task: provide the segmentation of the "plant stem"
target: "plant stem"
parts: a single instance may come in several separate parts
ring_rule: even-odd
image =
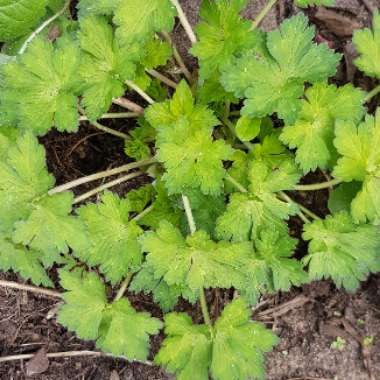
[[[161,32],[161,34],[164,38],[171,46],[173,51],[173,55],[186,79],[190,82],[192,81],[192,76],[179,52],[172,39],[169,33],[165,32]]]
[[[186,15],[183,10],[178,0],[171,0],[172,4],[176,7],[179,19],[184,29],[192,44],[196,43],[197,39],[195,34],[188,20]]]
[[[100,172],[84,177],[74,180],[62,185],[56,187],[49,191],[48,194],[51,195],[66,191],[89,182],[95,181],[101,179],[119,174],[134,169],[150,165],[156,163],[155,158],[149,158],[147,159],[127,164],[120,167],[115,168]]]
[[[132,118],[136,118],[140,116],[141,115],[135,112],[122,112],[120,113],[106,113],[102,115],[99,119],[113,119]],[[89,121],[89,119],[85,116],[81,116],[79,119],[79,121]]]
[[[119,98],[117,98],[113,99],[113,103],[131,111],[140,114],[138,115],[143,115],[144,113],[144,108],[137,104],[133,102],[128,99],[121,97]]]
[[[102,185],[90,191],[89,191],[74,199],[73,204],[77,204],[97,194],[122,183],[135,178],[143,174],[143,172],[138,171],[119,178],[117,179]]]
[[[276,4],[277,0],[269,0],[267,4],[264,8],[259,14],[253,22],[251,27],[250,30],[253,30],[257,28],[269,12],[275,4]]]
[[[203,286],[201,289],[200,287],[200,302],[203,318],[205,323],[209,328],[211,334],[213,337],[213,328],[208,309],[205,294]],[[182,195],[182,199],[191,234],[194,234],[196,231],[196,226],[191,207],[190,202],[188,197],[184,195]]]
[[[228,118],[223,118],[222,123],[227,126],[233,135],[237,137],[236,135],[235,126]],[[253,144],[247,141],[243,141],[239,139],[249,151],[252,151],[254,148]]]
[[[278,193],[282,198],[284,200],[290,203],[294,203],[298,205],[298,206],[302,212],[310,217],[315,220],[320,220],[321,218],[311,211],[302,205],[296,202],[288,196],[285,192],[282,191]]]
[[[237,189],[241,192],[244,193],[248,193],[248,190],[238,182],[232,177],[228,174],[227,173],[225,179],[233,185]]]
[[[2,287],[20,290],[31,292],[37,294],[44,295],[49,297],[58,298],[62,298],[62,294],[56,291],[39,287],[21,284],[14,282],[10,281],[0,280],[0,286]]]
[[[121,285],[113,302],[117,302],[118,301],[122,298],[130,283],[134,274],[133,272],[129,272],[124,280]]]
[[[364,103],[366,103],[368,102],[374,97],[378,94],[380,93],[380,84],[378,85],[368,93],[364,100]]]
[[[339,184],[342,182],[340,179],[335,179],[325,182],[316,184],[304,185],[298,185],[294,187],[294,190],[301,191],[312,191],[330,188]]]
[[[132,219],[132,220],[137,222],[137,221],[141,220],[141,219],[152,211],[153,211],[154,207],[155,206],[151,205],[148,207],[140,213],[133,218]]]
[[[144,91],[136,84],[133,82],[129,80],[126,80],[125,83],[126,84],[142,97],[145,100],[151,105],[155,103],[155,101]]]
[[[185,210],[186,215],[188,222],[191,234],[194,234],[196,231],[196,227],[195,220],[194,220],[191,208],[190,202],[188,197],[184,195],[182,195],[182,199]]]
[[[125,140],[129,140],[130,138],[131,137],[126,134],[121,132],[105,126],[101,124],[96,121],[90,121],[89,123],[93,126],[100,130],[101,130],[107,133],[123,139]]]
[[[27,39],[23,44],[18,52],[20,55],[24,53],[28,46],[36,36],[42,32],[45,28],[58,18],[67,10],[69,6],[71,1],[69,0],[67,1],[66,1],[62,9],[40,25]]]
[[[170,87],[174,89],[176,89],[178,85],[177,83],[170,79],[165,76],[159,72],[155,70],[151,69],[146,69],[146,72],[154,78],[158,79],[160,81]]]
[[[200,290],[200,301],[201,309],[203,317],[205,323],[209,328],[211,334],[213,337],[213,327],[208,310],[206,298],[204,289],[202,287]]]

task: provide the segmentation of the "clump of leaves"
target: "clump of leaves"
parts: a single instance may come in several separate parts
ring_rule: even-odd
[[[131,360],[145,361],[150,353],[150,338],[164,328],[165,338],[154,362],[182,380],[243,380],[264,378],[264,355],[275,347],[279,339],[267,328],[252,320],[251,309],[264,295],[285,291],[313,280],[328,279],[352,293],[370,273],[380,272],[380,197],[378,189],[380,185],[380,108],[375,115],[368,114],[364,104],[380,92],[379,86],[368,94],[350,84],[339,86],[329,84],[341,57],[326,45],[314,43],[315,29],[303,13],[285,20],[277,29],[267,33],[256,27],[271,7],[266,7],[254,24],[240,16],[248,1],[244,0],[203,0],[198,24],[194,33],[177,0],[81,0],[77,3],[78,17],[74,22],[68,2],[49,0],[0,2],[0,41],[5,42],[3,51],[16,56],[0,54],[0,270],[13,271],[36,285],[55,287],[49,271],[58,269],[63,301],[58,313],[58,321],[80,338],[95,341],[99,350]],[[83,121],[122,139],[120,157],[125,154],[127,164],[56,185],[39,138],[55,127],[57,133],[75,133]],[[380,79],[379,13],[374,14],[373,28],[355,31],[353,41],[359,54],[354,64],[367,75]],[[199,75],[188,70],[170,36],[177,15],[192,43],[190,51],[199,62]],[[337,185],[327,199],[332,215],[319,215],[292,199],[305,200],[305,192],[327,189]],[[330,179],[323,183],[300,184],[305,173],[322,171]],[[153,299],[163,313],[142,311],[147,303],[138,304],[142,292]],[[111,192],[110,188],[141,176],[142,187]],[[209,307],[215,288],[227,301],[220,313]],[[334,5],[330,0],[296,0],[298,7]],[[298,249],[300,240],[293,228],[303,224],[302,240],[308,243],[307,254]],[[190,314],[172,311],[184,300],[195,308]],[[100,180],[95,188],[79,195],[79,186]],[[129,300],[130,291],[135,294],[133,305]],[[112,119],[104,126],[98,119]],[[114,123],[117,118],[129,122]],[[124,113],[114,105],[126,108]]]

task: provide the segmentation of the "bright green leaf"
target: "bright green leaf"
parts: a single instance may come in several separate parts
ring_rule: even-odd
[[[252,140],[259,135],[260,131],[261,121],[261,119],[252,119],[248,117],[244,116],[243,116],[237,121],[236,126],[236,133],[238,138],[243,141],[250,141]]]

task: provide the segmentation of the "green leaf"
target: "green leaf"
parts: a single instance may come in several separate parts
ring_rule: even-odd
[[[214,243],[204,231],[198,231],[194,234],[189,236],[185,239],[181,234],[180,231],[164,220],[156,232],[148,232],[143,236],[141,240],[143,251],[148,253],[146,260],[149,266],[153,267],[155,278],[163,278],[169,286],[175,285],[189,287],[192,291],[196,291],[201,288],[218,287],[229,288],[241,282],[241,260],[250,255],[251,248],[249,243],[234,243],[224,242]]]
[[[65,304],[60,307],[58,315],[58,322],[71,331],[75,331],[77,336],[82,339],[93,340],[97,339],[98,335],[98,331],[102,320],[102,314],[107,305],[105,286],[95,273],[87,273],[82,276],[80,272],[71,272],[60,270],[60,282],[62,286],[66,291],[63,295]]]
[[[155,198],[152,204],[152,209],[149,213],[138,220],[138,224],[157,229],[161,221],[165,220],[169,222],[175,226],[179,226],[182,215],[182,211],[179,207],[175,207],[175,201],[168,196],[166,188],[161,180],[157,180],[154,184],[154,187],[156,191]]]
[[[80,0],[78,4],[77,3],[77,8],[79,12],[79,16],[82,17],[90,15],[104,15],[111,16],[115,10],[120,6],[121,0],[99,0],[95,1],[91,0]]]
[[[28,217],[32,210],[32,202],[36,199],[46,194],[53,184],[55,179],[48,173],[45,161],[45,152],[43,147],[38,144],[38,140],[29,132],[19,137],[14,145],[9,148],[7,152],[7,159],[0,161],[0,230],[5,231],[10,231],[16,221],[21,220]]]
[[[303,236],[304,240],[310,240],[309,247],[309,253],[303,260],[305,264],[309,266],[309,275],[311,280],[319,280],[325,278],[331,278],[338,287],[343,287],[349,291],[355,291],[359,286],[359,282],[365,280],[370,272],[376,272],[380,271],[380,262],[379,258],[380,238],[379,232],[377,227],[369,225],[356,225],[347,212],[341,212],[331,216],[327,216],[324,221],[320,220],[314,222],[310,224],[305,224]]]
[[[170,286],[161,278],[156,278],[154,275],[154,269],[146,263],[144,263],[141,270],[135,275],[129,287],[129,291],[132,291],[136,293],[140,292],[144,292],[144,294],[148,294],[152,293],[154,302],[158,303],[163,312],[167,312],[173,309],[177,303],[180,296],[186,299],[193,304],[198,300],[198,294],[189,290],[187,287],[181,286]]]
[[[188,188],[192,189],[199,188],[204,194],[217,195],[221,193],[225,174],[225,170],[222,162],[229,159],[232,154],[232,148],[226,145],[223,140],[214,141],[212,135],[213,127],[219,124],[213,113],[207,107],[195,104],[191,91],[186,82],[182,81],[178,87],[171,101],[155,104],[146,109],[145,116],[148,121],[157,131],[157,140],[156,145],[158,149],[157,159],[164,164],[166,170],[163,179],[170,194],[182,193]]]
[[[211,360],[212,341],[207,326],[203,325],[194,325],[190,317],[184,313],[170,313],[165,316],[165,332],[167,336],[159,352],[155,358],[155,363],[164,366],[168,372],[177,374],[177,380],[209,380],[209,368]]]
[[[167,32],[171,31],[174,25],[174,18],[176,14],[176,11],[170,0],[146,0],[142,2],[138,0],[124,0],[117,8],[115,12],[114,21],[118,28],[116,33],[125,46],[133,42],[140,42],[143,40],[151,38],[155,32],[165,31]]]
[[[98,118],[110,108],[113,99],[121,96],[125,92],[124,81],[133,79],[136,71],[136,67],[135,63],[138,59],[140,54],[137,45],[131,46],[121,46],[118,40],[114,36],[113,28],[108,22],[106,18],[99,16],[90,16],[85,18],[81,19],[80,25],[79,38],[81,48],[85,53],[80,68],[80,75],[85,84],[82,102],[86,110],[86,114],[89,118],[94,120]]]
[[[209,380],[209,371],[214,380],[237,380],[264,379],[264,353],[271,351],[278,341],[277,337],[262,325],[251,321],[251,311],[247,304],[241,299],[236,299],[226,306],[222,314],[215,323],[213,337],[206,325],[194,325],[190,317],[183,313],[172,313],[165,316],[165,332],[167,336],[160,351],[154,359],[157,364],[165,366],[168,372],[177,374],[177,380]]]
[[[144,54],[140,62],[143,68],[151,69],[155,68],[159,66],[165,66],[172,54],[172,49],[170,45],[166,42],[159,39],[153,38],[146,43],[144,47]]]
[[[18,137],[20,137],[20,132],[18,129],[10,127],[1,127],[0,130],[0,159],[2,160],[6,160],[8,151],[11,147],[15,145],[16,142]]]
[[[111,304],[107,303],[105,287],[103,283],[95,273],[71,272],[60,270],[61,286],[67,290],[62,296],[66,303],[59,308],[58,321],[70,330],[75,331],[78,337],[85,339],[97,340],[97,347],[116,356],[125,356],[131,360],[146,360],[149,352],[149,335],[157,334],[162,324],[157,318],[151,318],[149,314],[136,312],[132,307],[127,299],[121,299]]]
[[[260,134],[261,119],[254,118],[256,119],[254,119],[244,116],[243,116],[237,121],[236,126],[236,133],[238,138],[243,141],[250,141],[252,140]]]
[[[47,0],[0,0],[0,41],[11,41],[23,36],[31,32],[41,18],[45,15]]]
[[[42,258],[40,253],[29,249],[20,245],[16,245],[12,240],[2,233],[0,236],[0,269],[5,272],[12,270],[15,272],[19,273],[24,280],[31,280],[34,284],[38,286],[40,285],[48,287],[54,287],[40,260]]]
[[[332,168],[335,163],[337,158],[337,154],[333,145],[334,133],[334,128],[336,120],[344,120],[357,122],[361,120],[365,112],[363,105],[364,101],[364,92],[358,89],[354,88],[351,84],[338,88],[333,85],[328,85],[324,83],[318,83],[308,89],[305,95],[307,99],[302,101],[302,108],[295,124],[286,126],[282,131],[280,139],[292,149],[297,148],[296,155],[296,161],[300,166],[304,173],[316,170],[318,167],[322,169]]]
[[[259,323],[251,321],[251,310],[245,302],[241,299],[236,299],[226,306],[221,315],[215,324],[215,334],[212,351],[211,375],[216,380],[264,379],[264,353],[271,351],[278,342],[278,338],[269,330]]]
[[[97,342],[97,347],[106,352],[110,352],[114,355],[119,356],[124,356],[132,360],[146,360],[149,353],[149,343],[150,335],[157,334],[162,327],[162,322],[156,318],[152,318],[149,313],[143,312],[138,312],[133,308],[128,300],[125,298],[115,302],[104,311],[102,321],[99,332],[100,336]]]
[[[266,163],[262,161],[252,161],[248,173],[248,177],[250,184],[248,193],[233,193],[230,198],[226,211],[217,221],[216,233],[219,238],[235,241],[243,241],[252,239],[258,234],[259,230],[274,226],[280,231],[287,232],[287,227],[284,221],[288,219],[289,215],[293,215],[298,211],[294,204],[287,203],[280,200],[276,197],[275,193],[283,190],[291,190],[299,180],[300,176],[294,164],[290,160],[286,160],[275,167],[271,167]]]
[[[380,78],[380,15],[378,11],[373,12],[373,31],[367,28],[360,30],[356,30],[353,35],[353,42],[356,49],[359,54],[358,58],[354,60],[355,65],[362,71],[366,74],[371,77]]]
[[[19,127],[30,130],[39,135],[47,133],[51,127],[55,126],[60,131],[76,132],[78,128],[77,96],[81,86],[81,81],[78,75],[80,52],[75,42],[67,37],[62,37],[54,44],[38,36],[29,46],[26,52],[15,61],[9,63],[3,67],[3,81],[2,85],[3,97],[8,107],[13,107],[16,113]]]
[[[351,206],[351,212],[355,222],[366,222],[367,220],[374,223],[380,223],[380,194],[378,190],[380,185],[380,154],[377,147],[380,143],[380,109],[378,109],[375,116],[367,115],[365,121],[357,126],[352,122],[337,122],[336,129],[336,136],[334,143],[338,151],[342,156],[338,161],[333,173],[334,176],[346,182],[357,181],[362,183],[362,187],[353,200]]]
[[[33,204],[33,209],[30,215],[27,219],[15,223],[15,229],[13,238],[16,243],[20,243],[33,249],[44,253],[43,262],[46,267],[51,266],[54,262],[59,261],[59,253],[69,253],[69,247],[78,247],[86,245],[87,241],[85,236],[84,227],[80,220],[70,215],[72,210],[73,196],[71,192],[64,193],[48,196]]]
[[[142,260],[142,256],[139,244],[137,240],[138,236],[142,234],[142,229],[133,221],[129,221],[129,215],[131,211],[128,199],[120,199],[117,195],[107,191],[101,198],[100,204],[89,204],[80,208],[78,212],[81,219],[86,226],[88,232],[89,244],[84,248],[77,249],[74,253],[82,260],[92,266],[99,265],[102,272],[112,284],[116,284],[126,276],[128,272],[138,270]]]
[[[329,196],[328,205],[329,210],[334,214],[339,212],[344,211],[350,212],[351,204],[352,200],[354,199],[361,188],[361,182],[350,182],[348,183],[343,183],[331,191]]]
[[[300,7],[305,8],[311,6],[321,6],[330,7],[335,5],[335,0],[295,0],[296,5]]]
[[[129,191],[126,197],[128,202],[129,202],[129,206],[130,212],[132,212],[139,213],[143,211],[150,202],[152,199],[154,195],[154,190],[153,186],[149,184],[150,185],[141,186],[140,188]]]
[[[131,139],[126,139],[124,152],[125,151],[126,155],[138,161],[139,160],[145,159],[151,156],[151,152],[148,143],[154,142],[156,135],[156,131],[146,120],[141,118],[137,120],[138,126],[129,132]]]
[[[233,57],[239,55],[246,50],[255,48],[262,43],[262,34],[258,31],[250,31],[252,25],[250,21],[242,19],[239,13],[243,10],[247,2],[246,0],[219,0],[215,1],[207,0],[202,2],[200,13],[201,21],[197,26],[196,31],[199,41],[192,46],[191,53],[199,59],[200,67],[200,78],[204,80],[211,77],[217,72],[230,62]]]
[[[314,27],[308,26],[308,18],[301,13],[281,23],[280,29],[268,33],[266,42],[267,52],[260,53],[256,52],[249,52],[234,60],[231,64],[224,68],[222,75],[222,83],[227,91],[232,91],[238,97],[246,97],[245,105],[241,114],[254,118],[267,116],[277,112],[278,116],[287,123],[294,123],[302,104],[299,98],[303,95],[305,82],[314,83],[322,81],[335,74],[340,55],[334,53],[323,44],[317,45],[313,42],[315,31]]]

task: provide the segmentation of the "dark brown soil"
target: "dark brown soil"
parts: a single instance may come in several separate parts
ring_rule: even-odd
[[[267,355],[267,380],[380,380],[380,275],[370,278],[354,296],[338,290],[329,282],[317,282],[292,291],[266,298],[254,312],[254,317],[264,323],[280,337],[281,341],[274,352]],[[57,324],[53,313],[58,301],[28,293],[0,288],[0,357],[11,355],[37,352],[42,346],[49,352],[62,352],[94,349],[94,343],[81,341]],[[78,134],[60,134],[53,132],[41,140],[47,149],[49,168],[56,176],[58,184],[102,170],[121,165],[127,162],[120,140],[84,125]],[[161,369],[154,366],[106,358],[50,359],[49,368],[42,374],[26,377],[26,362],[19,361],[0,364],[0,380],[40,379],[45,380],[159,380],[173,379]],[[352,65],[353,52],[350,40],[353,29],[369,25],[371,8],[379,7],[379,0],[337,0],[337,6],[326,13],[312,9],[305,11],[318,29],[318,38],[345,54],[345,61],[341,66],[336,79],[339,84],[351,81],[367,89],[374,85],[368,78],[362,78]],[[297,11],[289,0],[282,0],[266,19],[262,27],[268,30],[273,29],[279,22]],[[298,200],[321,216],[326,215],[326,192],[321,191],[313,194],[298,194]],[[147,310],[157,317],[161,316],[159,308],[147,297],[129,296],[135,308]],[[212,307],[212,314],[217,316],[230,295],[220,291],[215,291],[207,295]],[[192,23],[196,23],[200,0],[182,0],[182,4]],[[175,41],[184,55],[189,45],[181,26],[175,28]],[[244,16],[252,18],[266,5],[266,0],[252,0]],[[201,311],[182,302],[177,309],[189,312],[196,322],[201,321]],[[143,178],[114,189],[122,194],[150,179]],[[291,220],[291,232],[296,236],[300,234],[300,226],[297,220]],[[156,352],[162,339],[162,335],[152,341],[152,353]],[[20,278],[12,274],[1,274],[0,278],[22,282]],[[305,179],[306,183],[315,181],[324,176],[320,173]],[[339,337],[345,340],[338,349],[330,346]],[[131,126],[118,121],[113,127],[124,130]],[[93,188],[96,184],[92,183],[75,191],[81,192]],[[306,246],[303,242],[299,247],[298,255],[303,256]],[[188,56],[188,63],[194,66],[194,60]],[[367,346],[364,341],[373,342]]]

